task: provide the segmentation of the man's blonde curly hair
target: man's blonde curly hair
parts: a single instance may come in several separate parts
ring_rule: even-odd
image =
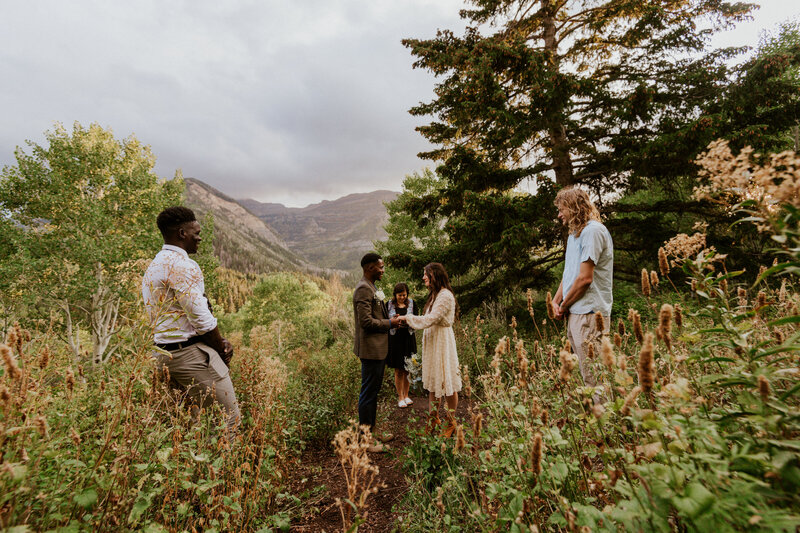
[[[590,220],[601,221],[600,213],[591,200],[589,196],[584,190],[577,188],[565,188],[558,192],[554,201],[556,207],[565,211],[569,231],[577,237],[582,231]]]

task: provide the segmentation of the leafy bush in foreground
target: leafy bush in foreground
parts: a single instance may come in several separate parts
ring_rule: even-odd
[[[150,358],[152,332],[139,314],[127,319],[119,337],[125,340],[124,348],[108,364],[85,368],[76,362],[52,329],[27,331],[17,325],[11,329],[5,344],[0,343],[0,480],[0,528],[18,527],[33,531],[147,530],[152,531],[229,531],[288,530],[292,515],[299,511],[300,500],[287,492],[287,474],[308,439],[328,440],[354,409],[357,367],[346,340],[322,351],[301,341],[319,334],[309,315],[325,321],[326,336],[342,329],[343,314],[318,304],[342,306],[346,293],[340,283],[301,279],[319,299],[300,311],[294,323],[288,315],[254,327],[245,345],[241,331],[229,335],[236,352],[231,369],[243,419],[238,436],[227,438],[216,407],[193,424],[188,412],[154,375]],[[289,344],[280,338],[280,330],[291,333]]]
[[[735,158],[724,145],[715,145],[702,164],[708,174],[710,187],[699,191],[749,211],[747,221],[756,223],[780,245],[774,266],[764,266],[756,286],[734,285],[741,273],[725,271],[724,257],[706,248],[702,234],[677,236],[660,255],[663,276],[679,265],[693,288],[686,296],[665,291],[666,278],[644,271],[642,278],[644,301],[658,318],[650,321],[634,310],[614,324],[611,335],[597,340],[593,365],[601,377],[604,405],[594,405],[590,397],[598,391],[582,386],[569,348],[525,342],[513,328],[481,365],[479,398],[464,440],[453,442],[423,437],[407,450],[409,465],[437,464],[433,470],[419,470],[402,512],[406,531],[489,531],[732,531],[737,530],[794,531],[800,523],[800,421],[798,414],[800,334],[796,286],[800,263],[799,160],[791,154],[774,155],[763,168],[752,162],[747,151]]]
[[[286,380],[281,362],[252,352],[245,365],[234,364],[235,380],[244,419],[240,435],[228,441],[216,416],[202,416],[199,424],[192,424],[189,415],[153,376],[146,331],[137,332],[138,349],[90,374],[75,366],[63,351],[51,351],[52,338],[43,333],[30,333],[15,327],[8,338],[10,347],[0,346],[6,369],[0,381],[0,447],[3,451],[3,471],[0,475],[0,518],[4,527],[25,524],[36,530],[63,528],[74,531],[115,529],[186,530],[199,527],[207,531],[251,528],[255,525],[271,523],[289,457],[280,430],[288,424],[278,403]]]

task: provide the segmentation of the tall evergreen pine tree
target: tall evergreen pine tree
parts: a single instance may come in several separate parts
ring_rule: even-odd
[[[408,212],[423,224],[427,218],[445,217],[449,242],[439,258],[458,278],[462,302],[466,308],[507,288],[550,284],[547,272],[561,257],[557,246],[563,237],[552,203],[556,188],[579,184],[591,191],[603,210],[609,211],[608,200],[638,189],[675,186],[675,181],[694,174],[693,159],[709,142],[731,130],[727,122],[719,120],[720,104],[731,84],[732,72],[725,62],[743,49],[707,50],[711,34],[746,18],[754,5],[713,0],[560,0],[471,0],[473,8],[460,12],[468,24],[463,37],[443,29],[432,39],[407,39],[403,42],[417,59],[414,67],[428,69],[440,78],[434,100],[411,109],[413,115],[434,117],[430,123],[417,129],[436,147],[420,156],[440,163],[437,172],[444,182],[430,194],[405,203]],[[423,250],[397,258],[394,266],[418,269],[427,257]],[[517,192],[527,183],[532,194]]]

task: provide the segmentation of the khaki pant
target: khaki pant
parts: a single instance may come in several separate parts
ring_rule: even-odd
[[[234,432],[240,423],[240,411],[228,368],[214,349],[204,343],[197,343],[185,348],[168,353],[154,352],[154,359],[162,378],[164,368],[169,372],[169,389],[185,392],[192,404],[202,408],[207,408],[217,401],[227,415],[226,420],[228,430]]]
[[[604,331],[600,332],[597,328],[595,314],[570,314],[567,323],[567,335],[573,351],[578,357],[580,373],[586,386],[597,386],[596,374],[593,368],[595,362],[599,360],[600,352],[600,341],[602,334],[610,332],[610,316],[604,316]],[[594,361],[588,358],[588,347],[590,343],[594,346]]]

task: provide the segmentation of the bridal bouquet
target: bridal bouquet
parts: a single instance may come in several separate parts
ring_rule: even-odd
[[[422,375],[421,356],[415,353],[406,360],[405,369],[408,373],[408,378],[411,386],[414,387],[414,385],[422,382]]]

